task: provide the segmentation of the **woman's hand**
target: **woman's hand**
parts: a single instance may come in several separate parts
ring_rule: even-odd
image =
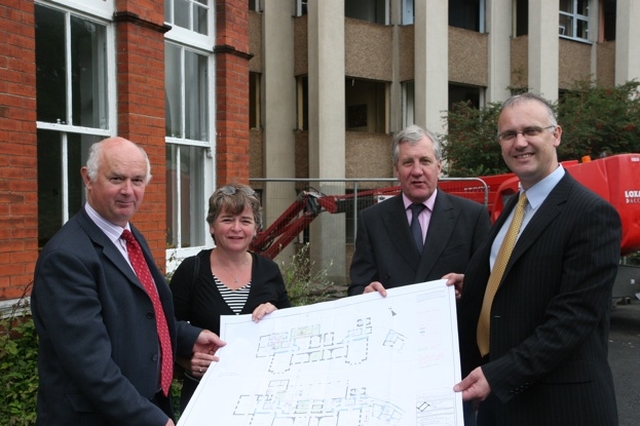
[[[252,314],[252,319],[255,323],[259,321],[266,315],[278,309],[272,304],[268,302],[267,302],[256,307]]]
[[[201,378],[205,374],[212,362],[219,360],[213,355],[199,352],[195,352],[192,357],[188,359],[179,357],[178,356],[176,360],[179,365],[194,378]]]

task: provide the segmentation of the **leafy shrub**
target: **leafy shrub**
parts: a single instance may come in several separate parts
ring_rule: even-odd
[[[36,416],[36,403],[38,384],[37,362],[38,340],[33,320],[30,316],[21,313],[28,304],[25,296],[14,307],[12,313],[7,317],[0,319],[0,394],[4,396],[0,407],[0,426],[25,426],[35,424]]]
[[[283,261],[279,263],[289,298],[291,302],[292,306],[302,306],[328,300],[335,298],[336,287],[333,282],[329,280],[327,270],[325,269],[319,269],[315,266],[315,262],[311,261],[309,257],[309,244],[307,243],[299,248],[297,252],[293,255],[287,264]]]

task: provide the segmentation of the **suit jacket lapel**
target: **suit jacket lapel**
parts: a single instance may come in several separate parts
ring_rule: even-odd
[[[566,202],[574,182],[569,174],[565,172],[565,175],[552,190],[527,225],[518,239],[503,275],[506,276],[514,263],[532,246],[554,219],[562,210],[562,205]]]
[[[431,270],[432,270],[451,236],[456,219],[456,212],[451,203],[448,195],[442,191],[438,191],[430,221],[422,257],[416,275],[416,282],[422,281],[421,277],[428,276]]]
[[[135,273],[121,253],[108,237],[104,233],[89,217],[83,207],[78,218],[79,224],[85,231],[94,244],[102,250],[102,254],[114,264],[123,275],[133,284],[137,286],[144,291],[143,287]],[[137,240],[139,234],[135,231]],[[153,275],[153,268],[151,268],[152,273]],[[146,250],[143,247],[143,252]],[[156,279],[154,274],[154,280]]]

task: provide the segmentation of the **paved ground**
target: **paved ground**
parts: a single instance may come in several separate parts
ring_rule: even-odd
[[[636,426],[640,424],[640,301],[632,299],[629,304],[617,303],[613,310],[611,317],[611,326],[609,340],[609,361],[613,372],[618,405],[620,426]]]

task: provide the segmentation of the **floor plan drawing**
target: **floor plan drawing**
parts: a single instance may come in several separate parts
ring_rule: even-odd
[[[279,310],[254,323],[249,315],[222,317],[220,337],[228,343],[219,352],[220,361],[207,371],[177,426],[225,425],[232,426],[454,426],[462,425],[462,402],[459,394],[453,393],[453,385],[460,379],[454,292],[441,280],[389,290],[385,299],[374,293],[306,306]]]

